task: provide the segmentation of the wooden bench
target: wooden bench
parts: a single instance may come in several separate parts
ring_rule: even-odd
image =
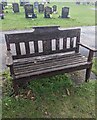
[[[86,69],[86,76],[85,81],[88,81],[89,79],[92,66],[92,60],[94,51],[95,52],[97,52],[97,50],[93,49],[90,48],[80,43],[80,29],[69,29],[63,30],[59,29],[59,26],[47,26],[43,27],[33,27],[34,29],[35,30],[31,32],[17,33],[9,34],[5,34],[6,43],[7,47],[7,53],[6,64],[10,69],[10,73],[13,79],[13,87],[15,91],[16,94],[18,91],[19,84],[26,84],[27,81],[39,78],[44,77],[50,76],[62,73],[66,73],[78,70]],[[82,56],[79,51],[79,46],[85,47],[85,48],[89,50],[89,53],[88,58]],[[13,50],[16,53],[12,54]],[[24,48],[24,52],[23,50]]]

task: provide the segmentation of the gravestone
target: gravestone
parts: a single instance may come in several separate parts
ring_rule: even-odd
[[[20,6],[23,6],[24,4],[23,0],[20,0]]]
[[[76,5],[80,5],[80,2],[76,2]]]
[[[19,12],[19,4],[17,3],[12,3],[13,11],[14,13]]]
[[[56,13],[57,11],[57,6],[55,5],[53,5],[52,8],[53,13]]]
[[[97,0],[95,3],[95,7],[97,7]]]
[[[68,17],[69,13],[69,7],[63,7],[62,9],[62,13],[61,18],[70,18]]]
[[[87,5],[91,4],[89,3],[91,2],[87,2]]]
[[[35,3],[34,1],[34,8],[37,9],[38,9],[38,4],[40,4],[36,1]]]
[[[0,18],[3,19],[4,19],[4,14],[3,9],[3,5],[4,4],[0,3]]]
[[[30,2],[27,0],[20,0],[20,6],[24,6],[26,4]]]
[[[37,18],[36,14],[34,14],[34,12],[33,5],[29,3],[27,3],[27,5],[26,3],[24,7],[25,11],[25,17],[28,18]]]
[[[82,2],[83,5],[87,5],[87,2]]]
[[[45,6],[44,13],[44,18],[50,18],[50,14],[52,14],[52,8],[47,6],[46,8]]]
[[[44,5],[43,4],[39,4],[38,7],[38,11],[39,13],[43,13],[44,11]]]
[[[0,9],[1,7],[3,11],[4,9],[4,7],[2,3],[0,3]]]
[[[7,0],[2,0],[2,3],[4,7],[7,6]]]

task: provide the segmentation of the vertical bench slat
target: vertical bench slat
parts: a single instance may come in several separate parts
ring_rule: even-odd
[[[51,42],[51,40],[43,40],[43,52],[46,53],[50,53],[52,50],[51,45],[52,47]]]
[[[59,39],[56,39],[56,49],[58,52],[59,48]]]
[[[70,48],[73,48],[74,42],[74,38],[70,38]]]
[[[76,51],[74,52],[78,53],[79,51],[79,47],[78,43],[80,42],[80,36],[81,35],[77,36],[76,41]]]
[[[38,50],[38,41],[34,41],[34,50],[36,54],[39,53]]]
[[[21,54],[20,44],[19,43],[15,43],[16,48],[16,52],[19,57]]]
[[[25,42],[26,54],[30,54],[30,51],[29,42]]]
[[[63,49],[66,49],[67,47],[67,38],[63,38]]]

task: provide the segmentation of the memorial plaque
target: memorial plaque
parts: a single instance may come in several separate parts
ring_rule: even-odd
[[[50,14],[52,14],[52,8],[47,6],[46,8],[45,6],[44,13],[44,18],[50,18]]]
[[[14,13],[19,12],[19,4],[17,3],[12,3],[13,9],[13,11]]]
[[[43,4],[39,4],[38,7],[38,11],[39,13],[43,13],[44,11],[44,5]]]
[[[36,14],[34,14],[34,12],[33,5],[29,3],[27,3],[27,5],[26,3],[24,7],[25,9],[25,17],[28,18],[37,18]]]

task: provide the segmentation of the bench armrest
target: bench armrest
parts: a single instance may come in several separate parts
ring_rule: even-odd
[[[81,43],[78,43],[79,45],[85,48],[94,52],[97,52],[97,49],[93,48],[90,47]]]
[[[94,52],[97,52],[97,49],[96,49],[89,47],[88,46],[81,43],[78,43],[79,45],[89,50],[88,60],[86,61],[91,62],[92,62]]]
[[[8,51],[7,49],[6,58],[6,64],[8,67],[13,65],[13,60],[11,51]]]

